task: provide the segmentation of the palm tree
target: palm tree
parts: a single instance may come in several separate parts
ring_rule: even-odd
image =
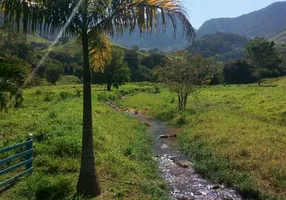
[[[22,24],[25,33],[29,30],[34,31],[40,28],[44,27],[45,31],[54,32],[62,28],[77,6],[81,4],[75,15],[67,27],[66,31],[81,37],[84,61],[83,68],[84,73],[83,78],[83,85],[84,89],[82,146],[81,167],[77,187],[77,192],[92,197],[100,195],[100,189],[97,176],[96,174],[92,132],[92,111],[91,88],[91,75],[90,58],[89,54],[90,50],[89,45],[92,42],[97,43],[99,36],[121,34],[126,31],[133,32],[137,25],[141,33],[148,31],[149,32],[156,31],[160,23],[166,29],[168,18],[176,34],[176,24],[180,22],[187,37],[191,41],[195,34],[193,28],[188,19],[184,9],[178,0],[70,0],[0,0],[0,5],[2,1],[5,17],[6,27],[15,25],[18,30]],[[162,20],[158,21],[158,16],[161,16]],[[101,68],[97,64],[96,68]]]

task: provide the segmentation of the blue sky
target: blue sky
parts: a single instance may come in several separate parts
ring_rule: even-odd
[[[197,29],[207,20],[212,18],[227,17],[236,17],[265,7],[275,2],[277,2],[280,0],[182,0],[183,3],[188,12],[191,21],[193,26]]]

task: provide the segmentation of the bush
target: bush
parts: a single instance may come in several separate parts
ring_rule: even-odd
[[[118,99],[118,96],[114,95],[116,94],[110,93],[99,93],[97,96],[98,101],[104,102],[112,100],[111,101],[117,100],[115,99]]]
[[[73,191],[73,187],[71,183],[72,182],[70,179],[63,176],[49,176],[42,174],[33,174],[32,176],[28,177],[21,188],[18,192],[20,196],[28,198],[26,199],[48,200],[59,200],[66,199],[66,197],[71,196]]]
[[[72,96],[69,92],[63,91],[61,92],[60,92],[59,96],[59,100],[63,100],[62,101],[67,99],[71,97]]]
[[[176,124],[177,125],[181,125],[179,126],[186,124],[187,122],[186,116],[183,112],[182,114],[180,114],[175,118]]]
[[[35,93],[37,95],[42,95],[43,93],[44,92],[40,89],[37,89]]]
[[[52,101],[52,93],[50,92],[48,93],[46,93],[44,98],[44,102],[45,101],[47,102]]]
[[[51,146],[49,150],[52,155],[55,155],[61,157],[80,157],[81,155],[81,139],[73,136],[67,136],[60,138],[51,140],[48,142],[52,145]]]
[[[160,88],[157,86],[155,86],[154,89],[154,93],[157,94],[161,92]]]

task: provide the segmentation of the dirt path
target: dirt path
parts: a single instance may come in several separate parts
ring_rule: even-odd
[[[151,117],[138,113],[131,112],[125,111],[124,113],[140,121],[148,126],[148,132],[156,137],[156,141],[155,145],[154,152],[159,163],[159,167],[163,177],[169,182],[171,187],[170,194],[171,198],[179,200],[190,200],[194,199],[201,200],[241,200],[242,198],[233,189],[226,188],[222,185],[214,184],[210,181],[205,179],[195,172],[196,171],[192,168],[192,164],[187,158],[180,150],[176,140],[176,132],[174,128],[168,126],[164,123]],[[116,106],[110,103],[108,103],[109,106],[119,111],[123,111]]]

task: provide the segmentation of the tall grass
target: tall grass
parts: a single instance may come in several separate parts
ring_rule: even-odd
[[[19,110],[0,114],[0,148],[2,148],[26,140],[26,136],[30,133],[34,134],[35,144],[35,160],[34,165],[35,169],[32,175],[25,177],[13,186],[0,195],[1,200],[25,200],[39,199],[43,200],[50,199],[84,199],[80,197],[73,197],[79,172],[81,147],[82,117],[82,99],[80,95],[76,95],[78,90],[82,90],[81,86],[77,85],[75,86],[54,86],[29,89],[24,91],[25,99],[23,108]],[[95,149],[97,167],[103,191],[102,198],[107,199],[168,199],[168,188],[165,182],[161,179],[157,170],[157,164],[154,160],[152,151],[153,139],[150,135],[146,134],[146,127],[134,120],[115,111],[108,107],[102,102],[98,101],[98,96],[102,96],[105,92],[101,86],[93,86],[94,145]],[[118,96],[120,92],[129,93],[144,88],[137,85],[126,85],[120,90],[112,92],[110,95]],[[145,88],[151,88],[151,86],[146,86]]]
[[[140,93],[117,102],[123,107],[135,108],[146,112],[162,120],[167,121],[171,124],[176,125],[181,124],[182,130],[179,139],[182,148],[194,162],[195,168],[204,175],[218,182],[224,183],[237,189],[247,198],[258,199],[272,198],[273,197],[285,199],[286,189],[286,153],[285,149],[286,141],[286,137],[285,133],[286,127],[286,98],[285,94],[286,78],[280,78],[276,79],[267,79],[263,81],[263,87],[257,87],[256,85],[218,86],[202,88],[190,97],[185,113],[178,113],[176,95],[170,93],[166,88],[162,88],[160,94]],[[183,119],[184,123],[178,123]]]

